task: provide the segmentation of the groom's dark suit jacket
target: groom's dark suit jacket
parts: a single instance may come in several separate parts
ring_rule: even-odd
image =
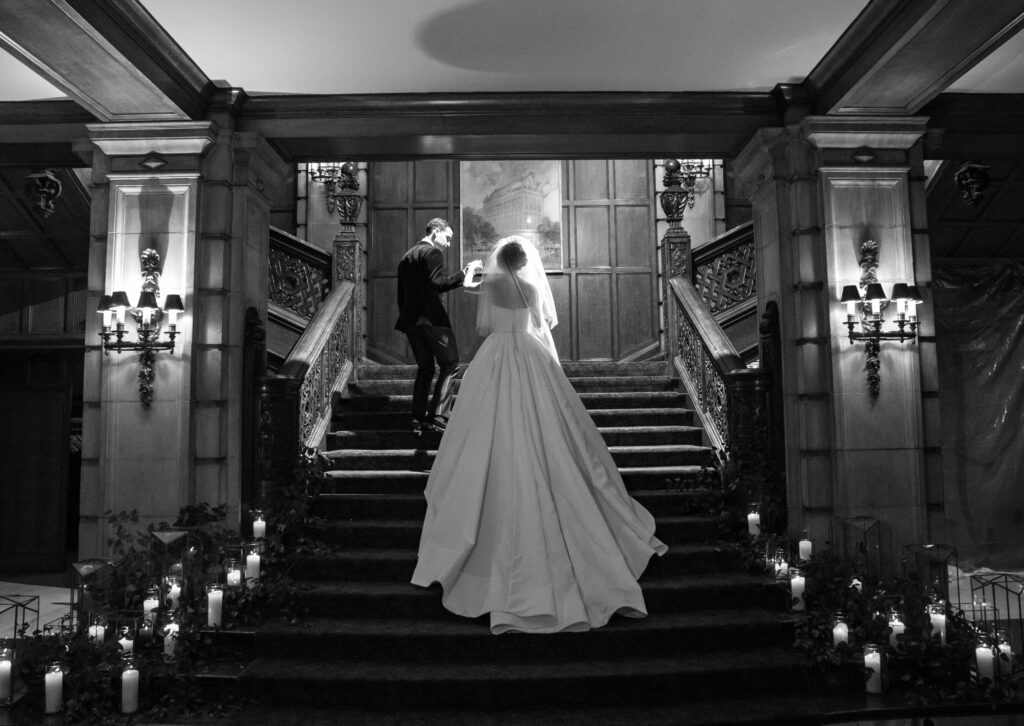
[[[427,242],[421,241],[406,252],[397,266],[397,300],[400,314],[394,328],[405,332],[422,319],[436,326],[451,328],[451,323],[439,294],[463,286],[464,276],[462,270],[450,275],[445,268],[442,251]]]

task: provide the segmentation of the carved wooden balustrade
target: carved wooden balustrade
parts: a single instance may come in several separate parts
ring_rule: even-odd
[[[660,201],[670,224],[662,240],[666,341],[676,370],[696,408],[710,444],[725,453],[737,488],[735,506],[744,506],[746,502],[761,501],[771,463],[775,458],[771,433],[771,377],[766,370],[748,367],[720,324],[723,317],[757,307],[752,225],[743,225],[718,238],[697,253],[692,252],[689,235],[682,226],[685,193],[680,180],[666,170],[665,187]]]
[[[333,255],[311,252],[311,246],[280,231],[272,235],[271,256],[271,280],[268,304],[278,314],[284,309],[287,315],[305,323],[303,331],[275,375],[263,378],[260,387],[258,422],[260,454],[259,482],[255,496],[257,502],[265,500],[270,492],[292,482],[301,447],[320,447],[331,420],[334,395],[344,389],[355,370],[354,362],[358,355],[362,325],[362,308],[360,298],[362,247],[353,227],[361,207],[354,164],[341,167],[342,180],[332,192],[332,199],[340,217],[341,229],[333,243]]]

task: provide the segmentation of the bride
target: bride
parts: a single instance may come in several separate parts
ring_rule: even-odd
[[[558,323],[550,291],[537,249],[523,238],[509,237],[499,241],[483,269],[477,320],[478,332],[487,336],[464,374],[454,410],[444,434],[426,486],[427,507],[412,584],[426,587],[438,581],[444,590],[442,602],[452,613],[473,618],[490,612],[490,630],[496,634],[512,631],[539,633],[586,630],[605,625],[614,613],[636,618],[647,614],[638,579],[653,554],[663,555],[668,548],[654,536],[654,517],[628,494],[604,441],[561,368],[550,331]]]

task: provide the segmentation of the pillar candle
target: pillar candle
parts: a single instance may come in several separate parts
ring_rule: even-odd
[[[805,537],[799,541],[798,550],[799,556],[801,560],[808,560],[811,558],[813,546],[811,541]]]
[[[833,629],[833,637],[834,645],[838,646],[841,643],[848,643],[848,625],[844,622],[837,622]]]
[[[933,631],[932,632],[933,637],[937,633],[940,637],[942,646],[946,644],[946,617],[944,613],[938,613],[934,612],[930,614],[930,619]]]
[[[208,626],[213,627],[221,626],[222,617],[223,591],[219,589],[213,589],[208,592]]]
[[[258,580],[260,575],[260,555],[254,552],[248,555],[246,559],[245,575],[247,580]]]
[[[156,593],[148,593],[143,602],[143,617],[148,620],[151,620],[155,618],[159,602],[159,595]]]
[[[12,680],[13,676],[12,669],[12,661],[8,659],[0,660],[0,703],[6,703],[12,699],[13,693],[13,685]]]
[[[882,669],[881,654],[876,647],[865,646],[864,662],[865,668],[869,669],[873,671],[866,682],[866,692],[878,694],[882,692],[882,682],[881,673]]]
[[[179,624],[175,622],[168,622],[164,628],[164,656],[173,656],[178,632],[179,632]]]
[[[236,567],[232,567],[227,570],[226,582],[229,587],[238,587],[241,583],[241,570]]]
[[[798,571],[792,576],[790,580],[792,603],[792,611],[805,611],[806,608],[803,596],[805,588],[805,578],[803,574]]]
[[[44,677],[45,699],[45,714],[51,714],[58,713],[62,710],[63,672],[57,667],[51,667]]]
[[[103,643],[105,638],[105,627],[97,624],[89,627],[88,630],[88,634],[89,638],[98,644]]]
[[[253,539],[261,539],[265,537],[266,527],[266,523],[261,514],[256,516],[258,517],[253,521]]]
[[[122,673],[121,678],[121,712],[125,714],[135,713],[138,709],[139,683],[140,672],[133,666],[128,665]]]
[[[995,667],[993,649],[988,645],[982,644],[976,647],[975,652],[977,671],[977,678],[980,683],[987,678],[991,682],[995,682],[995,677],[994,673]]]
[[[899,643],[897,636],[905,633],[905,625],[900,619],[892,619],[889,624],[892,629],[889,639],[890,645],[891,647],[896,648]]]
[[[748,531],[751,536],[757,536],[760,531],[760,514],[756,512],[752,512],[747,515]]]

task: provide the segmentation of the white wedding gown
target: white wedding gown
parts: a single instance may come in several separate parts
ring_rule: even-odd
[[[529,331],[529,308],[495,308],[492,330],[464,374],[452,416],[444,434],[424,492],[428,503],[412,584],[426,586],[438,581],[443,586],[443,605],[453,613],[473,618],[490,612],[490,628],[496,634],[512,631],[543,633],[586,630],[605,625],[614,613],[641,618],[648,613],[637,581],[652,556],[668,550],[654,535],[654,517],[628,494],[603,439],[560,366],[548,332],[544,343]]]

